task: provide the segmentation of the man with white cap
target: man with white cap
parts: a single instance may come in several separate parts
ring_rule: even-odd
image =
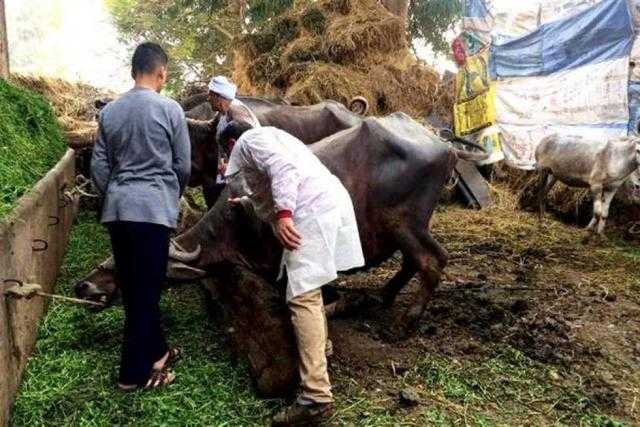
[[[251,127],[260,127],[259,121],[251,109],[242,102],[236,98],[237,89],[236,85],[223,76],[216,76],[211,79],[208,87],[209,91],[208,100],[213,110],[221,115],[220,116],[216,131],[216,141],[219,141],[220,135],[230,121],[246,124]],[[223,158],[219,156],[219,164],[221,175],[218,181],[223,181],[224,171],[226,164]],[[219,150],[220,154],[223,151]]]
[[[326,353],[327,333],[321,287],[337,278],[337,272],[364,266],[364,260],[353,205],[349,194],[341,183],[300,140],[282,130],[272,127],[251,128],[245,124],[231,122],[221,135],[220,143],[231,154],[226,172],[232,197],[243,196],[244,187],[250,191],[249,197],[259,217],[272,224],[276,236],[284,247],[281,276],[286,273],[287,283],[286,297],[298,346],[301,392],[295,403],[274,416],[273,425],[301,425],[322,420],[332,415],[333,399],[328,375]],[[235,183],[246,182],[246,187]]]

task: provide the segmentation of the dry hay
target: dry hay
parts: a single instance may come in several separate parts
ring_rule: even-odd
[[[534,248],[545,253],[555,253],[558,270],[562,270],[564,259],[579,259],[579,263],[584,266],[584,273],[588,273],[593,284],[610,283],[623,288],[637,282],[637,267],[630,268],[638,263],[638,259],[624,258],[614,254],[618,241],[594,243],[595,246],[577,253],[576,248],[587,235],[586,231],[579,226],[569,226],[550,217],[545,218],[543,223],[539,222],[538,217],[520,209],[519,197],[506,183],[492,183],[490,187],[494,202],[491,207],[478,211],[455,206],[447,206],[446,213],[435,213],[432,228],[436,237],[446,236],[447,249],[452,252],[467,253],[471,246],[483,249],[486,253],[491,254],[496,243],[514,253],[522,253]],[[558,271],[541,271],[537,273],[546,277],[553,283],[553,277]],[[607,229],[608,234],[615,234],[614,226]]]
[[[270,96],[281,96],[299,104],[310,104],[326,99],[331,99],[347,104],[354,96],[363,96],[368,100],[373,114],[381,115],[402,110],[413,116],[431,115],[436,100],[448,103],[438,106],[438,112],[450,116],[453,103],[453,91],[449,94],[443,94],[450,90],[448,84],[439,90],[440,78],[434,70],[419,63],[410,52],[403,20],[389,12],[374,0],[324,0],[295,10],[275,21],[258,32],[241,38],[234,59],[234,79],[242,92]]]
[[[64,133],[68,146],[76,149],[94,145],[96,130],[95,116],[97,112],[93,102],[100,98],[111,97],[115,94],[81,83],[71,83],[61,79],[13,74],[10,79],[16,84],[34,91],[45,97],[52,105]]]

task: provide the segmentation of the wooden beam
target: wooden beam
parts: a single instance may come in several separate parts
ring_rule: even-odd
[[[9,75],[9,52],[7,30],[5,10],[5,0],[0,0],[0,77],[8,79]]]

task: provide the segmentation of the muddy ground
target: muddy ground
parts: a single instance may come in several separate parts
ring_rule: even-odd
[[[515,208],[515,197],[504,189],[494,188],[497,205],[485,211],[472,211],[455,205],[442,208],[436,213],[432,227],[434,234],[450,253],[447,275],[428,308],[415,335],[406,340],[396,340],[387,334],[388,327],[413,298],[419,284],[415,278],[390,311],[375,307],[330,322],[330,333],[336,352],[332,367],[339,394],[352,392],[353,386],[364,391],[363,396],[408,423],[483,424],[483,420],[491,424],[565,423],[572,424],[614,425],[616,420],[631,424],[638,423],[640,347],[640,247],[637,242],[623,241],[615,227],[609,228],[607,241],[582,243],[585,233],[582,229],[561,222],[549,215],[542,226],[533,215]],[[354,293],[374,294],[400,268],[395,258],[372,272],[340,279],[336,286]],[[399,398],[399,393],[408,387],[417,394],[417,405]],[[361,419],[366,420],[371,412],[365,411]]]

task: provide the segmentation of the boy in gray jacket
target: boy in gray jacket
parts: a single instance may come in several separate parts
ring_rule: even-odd
[[[158,94],[166,82],[168,57],[160,46],[152,43],[143,43],[136,48],[132,62],[132,75],[136,86],[104,108],[99,117],[98,137],[94,148],[91,167],[93,181],[104,197],[102,221],[108,228],[125,312],[125,327],[118,387],[126,391],[142,388],[154,388],[171,383],[176,377],[167,367],[179,354],[179,349],[169,349],[164,337],[159,306],[160,290],[166,278],[170,230],[176,227],[179,200],[188,182],[190,173],[190,144],[184,112],[178,103]]]

